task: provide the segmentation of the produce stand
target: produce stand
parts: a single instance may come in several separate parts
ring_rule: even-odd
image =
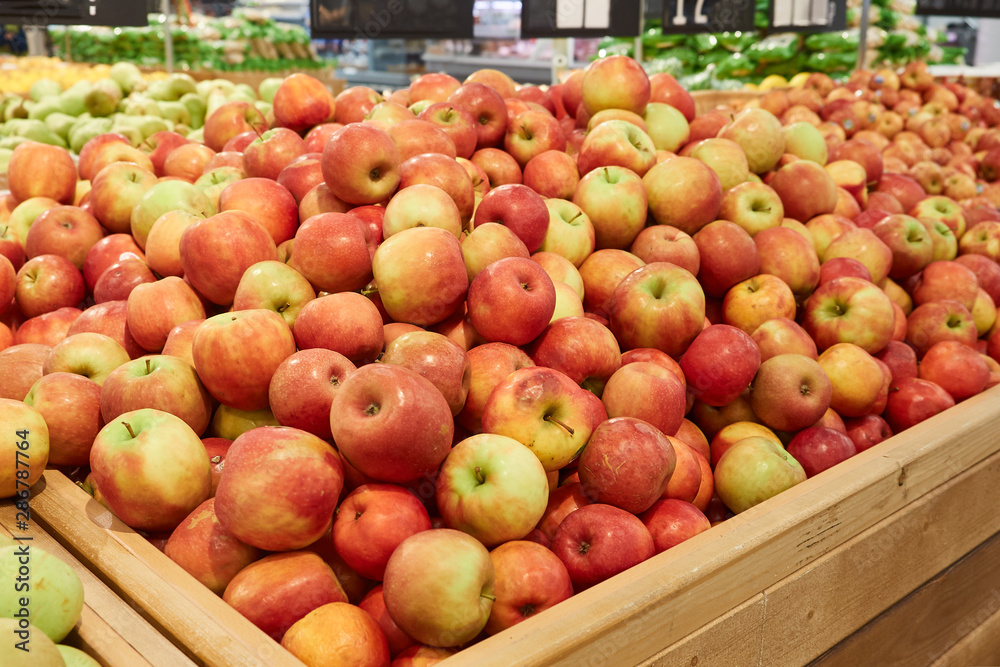
[[[545,665],[792,664],[853,665],[876,662],[955,664],[975,664],[996,647],[1000,616],[1000,515],[993,504],[979,501],[1000,485],[1000,442],[994,427],[1000,417],[1000,389],[993,388],[712,529],[497,636],[470,647],[447,661],[448,665]],[[300,665],[298,661],[59,472],[49,470],[34,491],[31,508],[39,524],[93,574],[142,613],[153,626],[203,665]],[[991,639],[974,642],[974,633]],[[8,502],[0,517],[12,512]]]
[[[33,523],[27,533],[31,538],[30,546],[42,549],[70,566],[82,582],[85,594],[85,601],[80,621],[62,643],[76,648],[88,654],[104,667],[186,667],[196,665],[184,652],[155,630],[151,624],[77,559],[51,535]],[[16,523],[14,502],[4,501],[0,508],[0,536],[25,535],[24,531],[14,530]]]

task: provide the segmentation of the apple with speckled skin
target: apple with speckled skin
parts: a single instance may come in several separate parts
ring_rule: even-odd
[[[91,473],[108,506],[121,520],[134,529],[154,532],[171,530],[208,498],[211,488],[211,471],[207,452],[197,434],[181,419],[163,411],[148,408],[125,413],[106,426],[97,434],[90,452]]]
[[[302,548],[316,541],[329,529],[344,479],[343,465],[335,449],[315,435],[290,427],[261,427],[250,430],[236,438],[227,452],[225,470],[215,496],[216,513],[222,526],[243,542],[270,551],[285,551]]]
[[[738,441],[724,453],[715,468],[715,489],[720,498],[730,510],[738,514],[804,481],[807,476],[802,466],[777,442],[766,437],[752,436]]]
[[[198,375],[210,393],[223,404],[242,410],[258,410],[268,407],[268,387],[276,368],[297,350],[292,332],[278,314],[269,310],[259,309],[220,314],[206,320],[197,328],[192,345],[192,355]]]

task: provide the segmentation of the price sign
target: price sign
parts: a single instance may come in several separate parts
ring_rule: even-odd
[[[662,27],[664,34],[691,33],[741,32],[754,30],[754,15],[755,5],[754,0],[664,0]]]
[[[311,37],[319,39],[473,39],[473,0],[310,0],[311,22]]]
[[[846,0],[770,0],[769,22],[774,31],[787,32],[810,31],[838,31],[846,29],[846,17],[847,5]]]
[[[131,0],[4,0],[0,5],[0,23],[13,23],[26,26],[67,25],[92,25],[116,27],[139,26],[148,26],[146,2]]]
[[[1000,0],[918,0],[915,13],[919,15],[934,15],[994,18],[1000,17]]]
[[[522,0],[521,38],[599,37],[610,36],[621,37],[633,37],[641,34],[642,0]]]

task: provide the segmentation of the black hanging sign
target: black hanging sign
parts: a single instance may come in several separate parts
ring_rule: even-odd
[[[754,20],[755,0],[663,0],[663,10],[662,29],[664,34],[695,33],[744,32],[755,30]]]
[[[0,4],[0,23],[12,23],[24,26],[71,25],[90,25],[115,27],[144,26],[148,25],[146,2],[136,0],[3,0]]]
[[[771,0],[769,12],[769,32],[798,32],[802,31],[821,32],[841,31],[846,29],[846,20],[847,4],[846,0]]]
[[[310,0],[311,36],[317,39],[473,39],[473,0]]]
[[[600,37],[608,36],[619,37],[636,37],[642,33],[642,0],[523,0],[521,14],[521,38]]]
[[[935,15],[989,18],[1000,18],[1000,0],[918,0],[915,13],[919,15]]]

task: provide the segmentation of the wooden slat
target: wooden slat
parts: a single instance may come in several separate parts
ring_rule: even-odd
[[[817,657],[1000,531],[1000,514],[995,503],[982,502],[1000,488],[1000,456],[999,452],[945,484],[764,592],[767,605],[761,656],[761,665],[804,664]]]
[[[758,594],[697,631],[689,635],[652,658],[642,663],[640,667],[668,667],[676,665],[710,665],[714,667],[746,667],[759,664],[766,604],[763,594]]]
[[[197,662],[213,667],[303,667],[301,662],[160,552],[146,540],[125,525],[62,474],[50,469],[36,487],[32,500],[32,511],[40,524],[119,595],[135,607],[160,631],[180,646]]]
[[[657,665],[692,664],[693,659],[706,664],[741,665],[803,664],[816,657],[899,600],[1000,529],[1000,515],[993,504],[980,502],[1000,485],[1000,453],[997,453],[773,586],[667,649],[646,664]]]
[[[33,525],[28,533],[32,538],[30,545],[40,548],[69,565],[79,577],[84,589],[85,604],[78,624],[62,643],[76,647],[92,656],[104,667],[183,667],[195,664],[167,639],[157,632],[153,627],[47,533]],[[0,534],[10,536],[15,523],[14,506],[8,502],[0,505]]]
[[[816,667],[855,666],[861,664],[896,665],[902,666],[930,664],[1000,609],[1000,534],[998,534],[945,570],[907,597],[894,605],[859,631],[836,646],[815,663]]]
[[[968,667],[974,665],[1000,665],[1000,607],[996,612],[977,628],[968,634],[944,654],[934,661],[932,667]]]
[[[1000,449],[995,423],[1000,416],[1000,388],[995,388],[871,449],[834,468],[642,564],[488,640],[471,647],[448,660],[449,667],[463,665],[548,665],[613,664],[638,664],[733,609],[733,600],[747,600],[824,555]]]

